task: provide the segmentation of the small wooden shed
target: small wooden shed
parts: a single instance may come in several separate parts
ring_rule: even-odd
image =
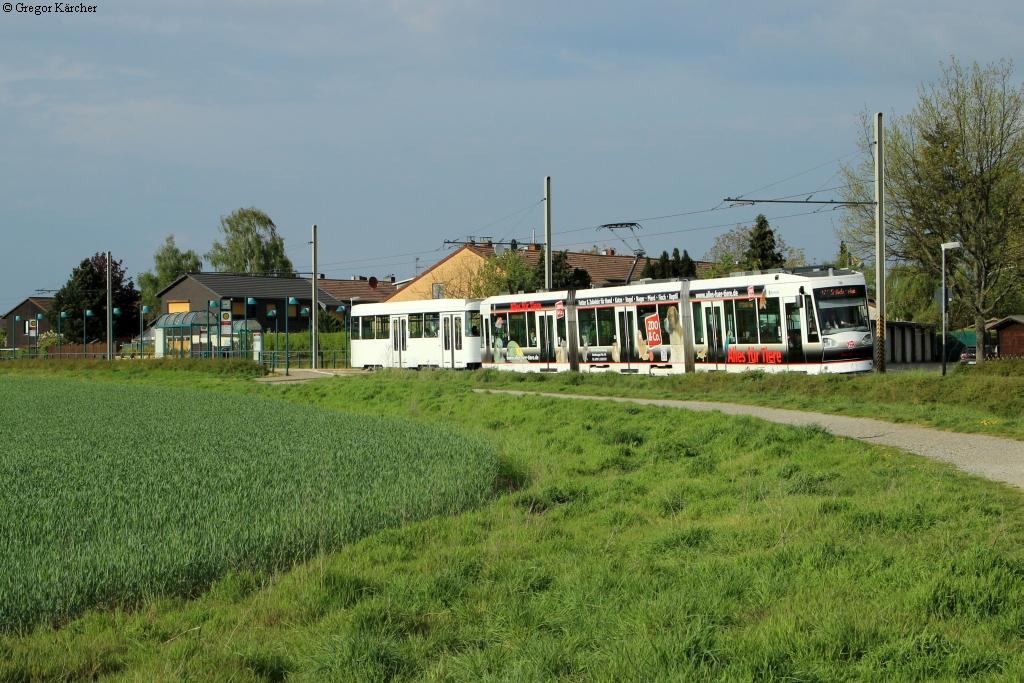
[[[987,324],[985,329],[997,331],[997,352],[999,357],[1024,357],[1024,315],[1013,315]]]

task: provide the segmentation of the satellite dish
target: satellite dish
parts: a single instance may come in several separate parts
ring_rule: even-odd
[[[378,281],[376,277],[370,277],[369,280],[369,285],[372,291],[376,289],[378,285]]]
[[[500,243],[496,243],[493,248],[496,255],[499,255],[503,253],[508,250],[508,246]]]

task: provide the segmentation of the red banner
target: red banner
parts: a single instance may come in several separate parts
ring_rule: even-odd
[[[656,348],[662,344],[662,337],[659,318],[657,314],[653,314],[645,318],[645,323],[647,334],[647,343],[648,349]]]

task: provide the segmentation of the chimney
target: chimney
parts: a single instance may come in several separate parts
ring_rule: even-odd
[[[528,245],[528,250],[531,251],[540,251],[540,245],[536,243],[532,243]]]
[[[480,242],[479,241],[479,246],[486,247],[490,247],[492,246],[492,242],[490,238],[482,238]]]

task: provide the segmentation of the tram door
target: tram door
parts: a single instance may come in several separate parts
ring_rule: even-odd
[[[556,362],[556,350],[560,341],[557,336],[554,313],[548,312],[540,312],[537,317],[538,333],[538,341],[540,348],[540,361],[543,366],[541,372],[552,372],[551,363]]]
[[[453,368],[458,366],[463,360],[463,317],[459,315],[454,316],[452,325],[453,329],[453,347],[451,356]]]
[[[801,322],[801,308],[798,302],[785,302],[785,319],[787,342],[788,362],[791,370],[806,370],[805,355],[803,345],[803,332]]]
[[[391,320],[393,359],[393,367],[401,368],[408,367],[407,346],[407,317],[393,316]]]
[[[638,372],[637,363],[639,358],[636,340],[636,308],[631,306],[619,309],[617,315],[618,321],[619,361],[626,364],[626,368],[620,368],[620,372],[627,373],[633,373]]]
[[[706,342],[706,358],[702,360],[715,369],[725,369],[725,356],[723,338],[724,333],[722,307],[721,302],[704,302],[703,308]]]
[[[454,368],[454,355],[453,332],[452,326],[453,316],[449,314],[447,315],[442,315],[442,360],[441,367],[446,368]]]

